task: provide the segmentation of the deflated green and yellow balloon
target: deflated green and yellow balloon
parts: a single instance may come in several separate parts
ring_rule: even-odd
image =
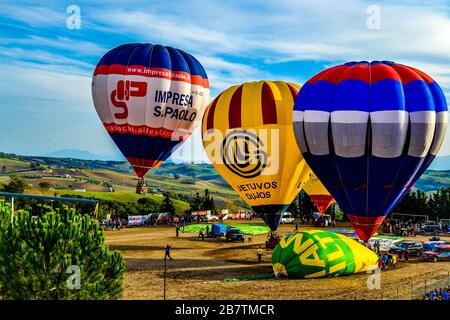
[[[354,240],[342,235],[330,232],[318,230],[311,230],[296,233],[284,239],[282,239],[273,252],[272,259],[273,268],[275,275],[296,278],[314,278],[330,276],[346,275],[366,271],[371,267],[377,267],[377,263],[379,258],[374,252]]]

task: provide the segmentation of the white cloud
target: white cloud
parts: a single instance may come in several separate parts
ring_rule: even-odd
[[[93,42],[76,39],[72,39],[65,37],[59,36],[53,39],[34,35],[29,37],[19,38],[0,38],[0,42],[3,46],[20,45],[24,45],[33,48],[34,51],[36,47],[42,48],[44,47],[57,49],[69,52],[73,54],[85,56],[100,56],[104,54],[107,50],[106,48],[98,44]]]
[[[91,64],[78,59],[73,59],[61,54],[55,54],[44,50],[33,48],[35,49],[29,49],[5,47],[0,47],[0,58],[7,59],[17,65],[26,62],[32,62],[39,65],[40,69],[47,68],[51,69],[58,65],[63,73],[86,73],[91,70],[93,71],[95,67]],[[27,71],[25,72],[29,73],[32,71]]]
[[[128,1],[117,4],[100,2],[80,5],[82,12],[82,28],[116,39],[127,39],[123,41],[159,42],[184,49],[196,56],[205,67],[214,90],[222,90],[230,86],[244,81],[279,78],[275,71],[277,66],[294,61],[316,61],[324,67],[351,60],[391,60],[417,67],[432,76],[443,88],[450,99],[450,36],[450,23],[448,2],[442,1],[424,4],[420,1],[368,1],[360,0],[334,1],[316,0],[311,2],[294,0],[260,1],[212,1],[194,0],[189,2],[179,1],[169,6],[165,3],[134,3],[127,10],[123,10]],[[33,66],[28,72],[58,73],[69,75],[89,76],[94,66],[71,56],[48,51],[54,49],[90,56],[99,56],[106,51],[100,43],[81,41],[57,35],[51,37],[29,36],[6,43],[3,37],[0,55],[0,62],[10,60],[18,67]],[[65,27],[66,11],[32,6],[22,7],[11,5],[0,5],[1,16],[20,21],[35,29]],[[381,30],[369,30],[366,23],[368,16],[366,8],[373,3],[381,8]],[[292,70],[291,76],[282,78],[299,82],[306,76],[303,70]],[[42,86],[59,85],[35,76],[33,80],[37,86],[42,79]],[[450,155],[450,133],[441,152]],[[58,90],[71,90],[61,85]],[[242,61],[252,61],[248,65]]]
[[[15,20],[23,22],[33,27],[53,26],[53,27],[57,26],[66,27],[66,20],[68,16],[64,10],[59,11],[43,7],[33,6],[24,6],[9,4],[0,5],[0,14],[4,17]]]

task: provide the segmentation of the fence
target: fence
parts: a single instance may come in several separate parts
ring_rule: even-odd
[[[383,300],[414,300],[423,299],[424,296],[435,289],[446,288],[450,287],[450,271],[445,274],[439,274],[435,276],[426,278],[422,281],[418,282],[411,282],[411,288],[407,290],[401,290],[401,291],[397,289],[395,293],[385,297],[382,297]]]

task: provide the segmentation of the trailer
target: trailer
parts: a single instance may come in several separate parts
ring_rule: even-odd
[[[228,230],[228,226],[224,224],[216,223],[215,223],[211,225],[211,231],[205,236],[212,238],[218,238],[222,236],[226,236]]]

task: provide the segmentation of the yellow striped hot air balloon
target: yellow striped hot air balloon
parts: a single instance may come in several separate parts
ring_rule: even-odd
[[[303,189],[313,201],[319,212],[323,214],[335,201],[334,199],[322,183],[312,171],[310,178],[305,185]]]
[[[231,87],[223,92],[210,103],[204,115],[202,125],[202,135],[205,151],[215,168],[221,175],[246,202],[261,216],[273,231],[277,229],[282,214],[288,207],[309,178],[310,169],[304,160],[295,140],[292,115],[293,105],[299,89],[299,85],[280,81],[260,81],[246,83]]]

